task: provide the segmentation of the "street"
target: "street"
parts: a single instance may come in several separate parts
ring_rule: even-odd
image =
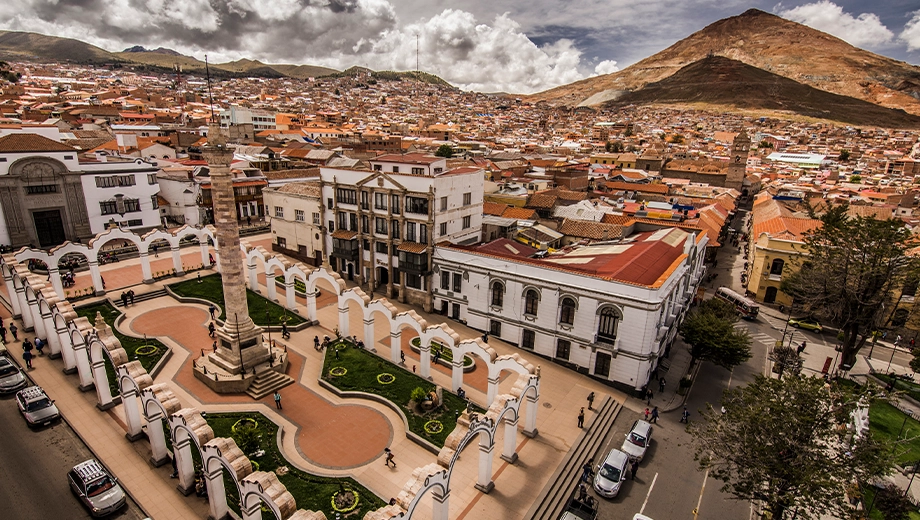
[[[88,512],[70,490],[66,474],[75,464],[94,457],[92,453],[65,422],[61,421],[43,429],[31,430],[20,415],[13,396],[2,396],[0,400],[0,441],[0,482],[5,483],[0,488],[0,503],[4,504],[3,518],[11,520],[31,520],[39,518],[55,518],[66,519],[91,518]],[[127,506],[110,518],[134,520],[146,517],[129,497]]]

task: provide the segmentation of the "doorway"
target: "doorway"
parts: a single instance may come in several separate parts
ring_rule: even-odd
[[[353,281],[354,277],[354,264],[350,263],[347,263],[347,278],[349,281]]]
[[[776,299],[777,293],[778,292],[776,287],[767,287],[765,292],[764,301],[766,303],[774,303]]]
[[[594,375],[604,377],[609,377],[609,373],[611,358],[610,354],[602,352],[597,352],[595,360],[595,366]]]
[[[389,276],[388,269],[384,267],[377,267],[377,283],[378,287],[385,286],[389,284]]]
[[[36,233],[39,241],[40,247],[45,248],[55,246],[62,243],[66,240],[63,222],[61,215],[60,210],[46,210],[33,212],[33,217]]]

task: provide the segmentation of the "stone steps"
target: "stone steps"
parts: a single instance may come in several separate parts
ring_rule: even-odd
[[[576,441],[538,496],[524,518],[531,520],[556,520],[560,517],[582,474],[582,467],[587,460],[594,457],[596,464],[603,455],[598,453],[621,408],[620,403],[607,396],[600,406],[594,418]]]
[[[268,369],[258,373],[255,379],[246,391],[247,394],[254,399],[258,400],[268,395],[273,393],[277,390],[294,383],[294,379],[286,375],[271,369]]]
[[[161,289],[159,290],[135,295],[134,304],[144,301],[169,295],[165,289]],[[116,294],[113,293],[109,295],[112,303],[117,307],[124,307],[120,297],[120,293]]]

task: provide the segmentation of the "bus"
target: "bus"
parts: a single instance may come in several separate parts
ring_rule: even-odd
[[[714,296],[732,304],[743,319],[753,320],[757,318],[759,311],[759,305],[748,298],[726,287],[719,287],[715,293]]]

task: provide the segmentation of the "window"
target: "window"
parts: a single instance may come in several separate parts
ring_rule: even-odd
[[[130,186],[135,185],[135,177],[132,175],[115,175],[117,176],[97,177],[95,178],[97,187],[107,187]]]
[[[446,222],[442,222],[439,226],[439,236],[443,236],[447,234],[447,224]]]
[[[117,210],[116,201],[104,201],[100,202],[101,214],[103,215],[116,214]]]
[[[57,185],[33,185],[31,186],[26,186],[26,193],[29,194],[57,193]]]
[[[416,223],[412,222],[406,222],[406,240],[412,242],[416,242]]]
[[[294,210],[295,220],[297,222],[305,222],[305,212],[302,210],[296,209]]]
[[[770,271],[770,275],[777,275],[777,276],[781,275],[784,267],[784,261],[781,259],[774,259],[772,263]]]
[[[148,185],[153,185],[157,184],[157,178],[156,174],[149,174],[147,175]]]
[[[413,197],[406,197],[406,212],[409,213],[422,214],[427,215],[429,211],[428,210],[428,202],[427,198]]]
[[[136,212],[140,212],[141,210],[140,204],[138,199],[124,199],[124,203],[125,213]]]
[[[342,203],[356,205],[356,191],[352,189],[337,188],[336,193],[338,203]]]
[[[450,286],[450,273],[446,271],[441,271],[440,278],[440,288],[443,290],[449,290]]]
[[[312,223],[315,225],[320,225],[321,219],[320,213],[316,212],[312,212]]]
[[[328,230],[330,233],[334,231],[335,231],[334,221],[333,220],[329,220],[328,223]]]
[[[574,322],[574,318],[576,307],[576,303],[574,299],[565,296],[560,303],[560,317],[559,322],[562,324],[572,325]]]
[[[277,237],[277,245],[282,248],[286,248],[286,238],[282,237]]]
[[[535,290],[531,289],[526,291],[525,296],[525,314],[536,316],[538,312],[539,300],[539,293]]]
[[[492,285],[491,306],[502,307],[503,303],[504,289],[504,285],[497,281],[494,281]]]
[[[448,207],[448,199],[445,195],[440,198],[440,211],[446,211]]]
[[[391,210],[393,214],[399,214],[400,212],[400,197],[397,195],[392,195],[391,200]]]
[[[535,333],[533,330],[525,329],[522,332],[521,347],[525,349],[532,350],[534,349],[535,341]]]
[[[388,253],[388,248],[386,243],[384,242],[375,242],[375,248],[377,253],[386,254]]]
[[[424,168],[418,167],[412,167],[410,172],[414,175],[423,175],[424,173]]]
[[[368,202],[368,192],[362,190],[361,195],[361,208],[365,210],[369,209]]]
[[[555,356],[556,358],[568,361],[570,356],[571,342],[567,340],[559,339],[557,341],[556,353]]]
[[[334,206],[333,199],[331,198],[327,198],[327,203],[326,207],[328,208],[332,208]]]
[[[346,213],[337,213],[337,218],[338,228],[342,230],[346,230],[348,229],[347,225],[348,217]]]
[[[608,306],[601,309],[598,330],[598,339],[613,342],[616,338],[618,322],[620,318],[619,313],[612,307]]]
[[[127,226],[130,227],[142,226],[143,224],[143,220],[141,219],[133,219],[127,221]]]
[[[159,206],[158,200],[158,196],[156,195],[152,195],[151,198],[152,207],[153,209],[157,209]]]
[[[374,193],[374,208],[380,210],[387,210],[387,202],[388,196],[384,193]]]
[[[386,219],[377,217],[379,218],[375,218],[375,233],[385,235],[387,234],[387,223]]]
[[[405,272],[405,285],[410,288],[417,289],[422,289],[421,280],[421,276],[415,273]]]
[[[357,231],[358,230],[357,225],[357,214],[353,213],[349,213],[349,222],[350,226],[349,229],[353,231]]]
[[[597,352],[595,360],[595,366],[594,375],[605,377],[609,376],[610,363],[611,359],[611,355],[603,352]]]
[[[496,320],[490,320],[490,325],[489,327],[490,335],[500,338],[501,336],[501,322]]]
[[[453,273],[453,291],[458,293],[461,292],[462,276],[460,273]]]
[[[464,193],[463,196],[463,205],[466,206],[471,205],[471,193]]]
[[[275,206],[274,209],[274,216],[277,218],[284,218],[284,211],[283,207]]]
[[[433,172],[435,175],[439,174],[443,172],[443,168],[437,167],[436,166],[433,170]]]
[[[400,227],[399,222],[398,220],[394,220],[392,221],[391,222],[391,238],[395,239],[399,239],[400,237]]]
[[[421,224],[419,225],[420,233],[420,237],[419,242],[422,243],[428,243],[427,226],[426,224]]]
[[[471,216],[464,216],[462,219],[462,229],[467,229],[471,227]]]
[[[373,170],[376,171],[382,171],[382,165],[378,164],[376,164],[373,166]]]
[[[393,166],[392,168],[392,172],[395,173],[399,173],[399,167],[397,166]]]
[[[364,233],[369,233],[369,217],[365,215],[361,215],[361,232]]]

